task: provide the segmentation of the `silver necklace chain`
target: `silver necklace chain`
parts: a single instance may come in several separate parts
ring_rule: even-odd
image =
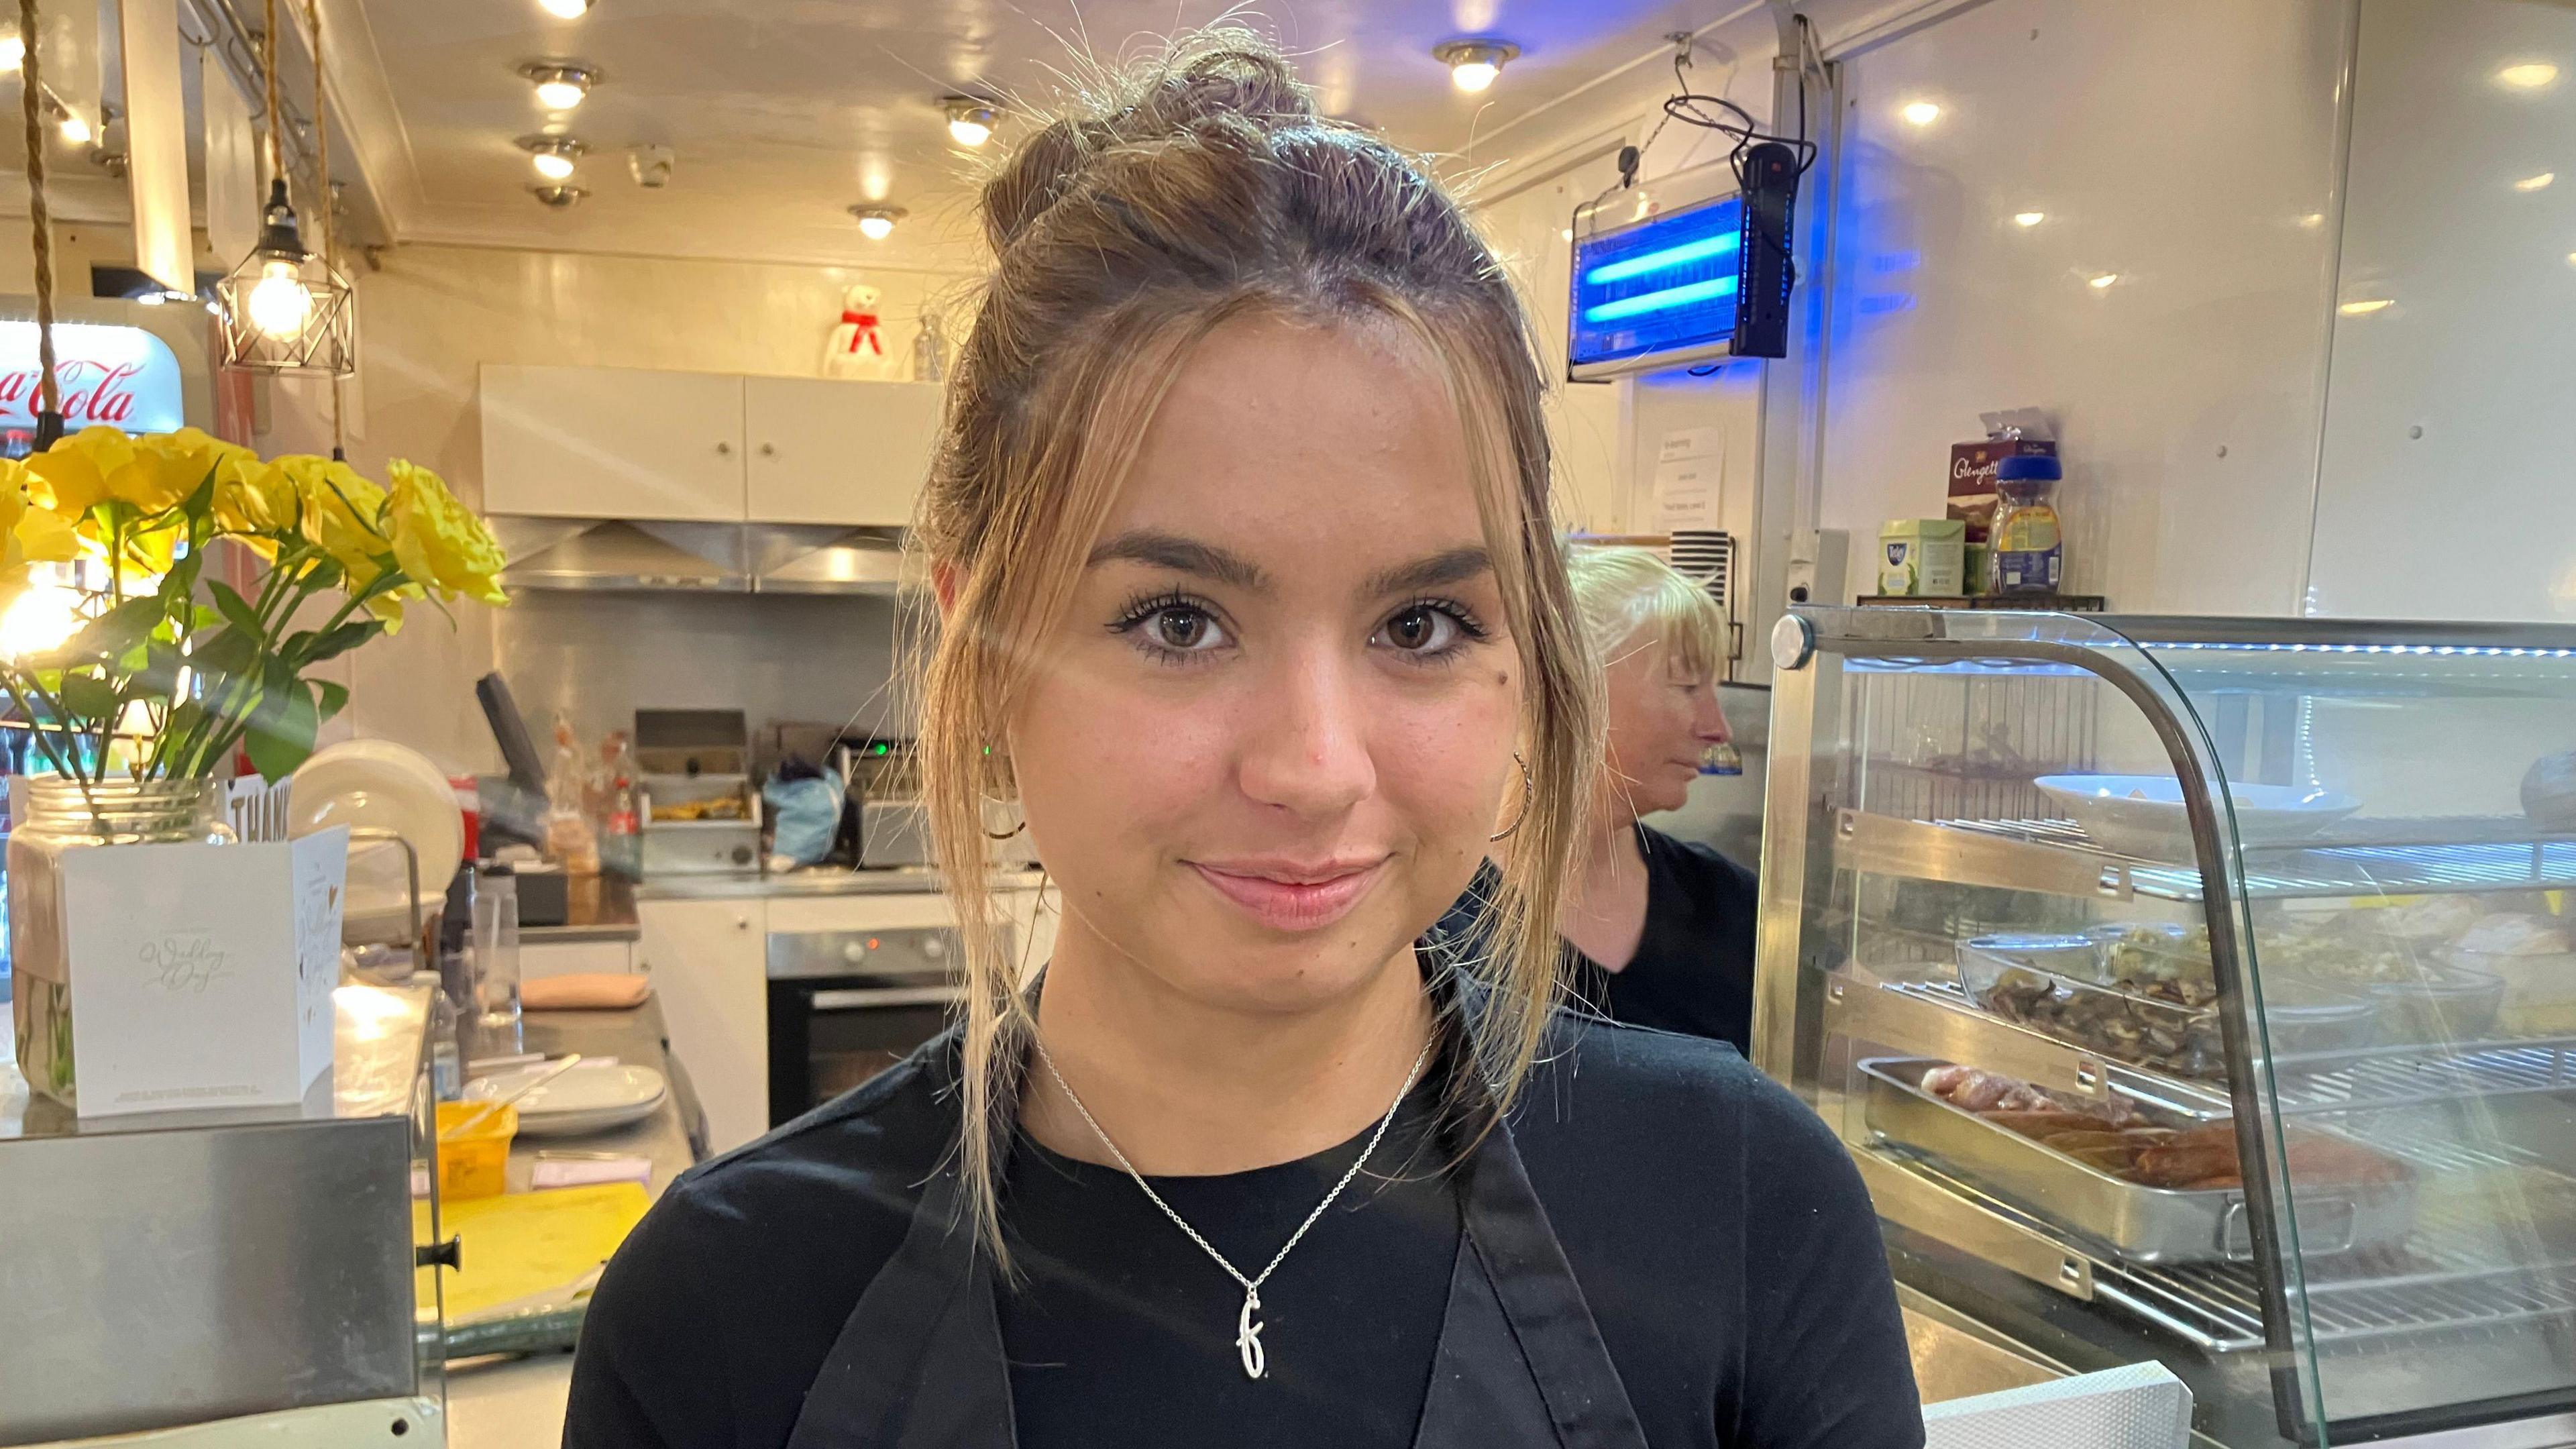
[[[1385,1115],[1379,1121],[1360,1154],[1257,1275],[1247,1277],[1158,1194],[1074,1092],[1040,1038],[1032,1037],[1035,1048],[1050,1077],[1117,1163],[1160,1212],[1244,1289],[1245,1300],[1238,1318],[1236,1344],[1246,1376],[1259,1380],[1266,1372],[1267,1356],[1261,1333],[1259,1289],[1360,1172],[1373,1155],[1420,1076],[1437,1035],[1421,1048]]]

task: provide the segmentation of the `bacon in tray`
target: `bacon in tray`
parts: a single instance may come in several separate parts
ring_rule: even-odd
[[[2223,1118],[2182,1129],[2157,1127],[2124,1098],[2105,1103],[2071,1101],[2013,1078],[1973,1068],[1947,1065],[1929,1069],[1920,1080],[1924,1090],[1944,1101],[2095,1168],[2143,1186],[2178,1190],[2230,1190],[2244,1187],[2232,1120]],[[2355,1143],[2296,1131],[2288,1137],[2287,1158],[2292,1183],[2305,1187],[2368,1187],[2403,1183],[2410,1175],[2405,1165]]]

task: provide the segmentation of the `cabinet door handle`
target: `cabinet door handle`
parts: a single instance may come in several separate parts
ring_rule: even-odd
[[[721,456],[729,456],[732,452],[732,444],[727,441],[718,441],[715,445],[715,452]]]
[[[759,447],[760,456],[768,457],[775,456],[776,450],[773,444],[764,441]]]
[[[747,930],[749,926],[749,921],[747,915],[738,915],[735,920],[734,924],[738,930]]]

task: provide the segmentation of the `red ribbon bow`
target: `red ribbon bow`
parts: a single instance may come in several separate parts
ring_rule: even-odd
[[[863,340],[868,350],[880,356],[884,355],[877,331],[879,319],[876,314],[845,310],[841,315],[840,322],[853,326],[854,330],[846,350],[852,353],[859,352]]]

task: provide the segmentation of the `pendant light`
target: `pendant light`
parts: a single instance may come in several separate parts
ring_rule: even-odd
[[[276,52],[277,0],[266,0],[262,58],[272,179],[261,232],[252,250],[216,288],[228,368],[269,374],[345,377],[356,371],[354,290],[328,259],[328,126],[319,65],[320,46],[318,6],[310,11],[316,54],[315,134],[317,141],[317,189],[324,214],[315,218],[321,248],[307,250],[289,196],[283,155]]]

